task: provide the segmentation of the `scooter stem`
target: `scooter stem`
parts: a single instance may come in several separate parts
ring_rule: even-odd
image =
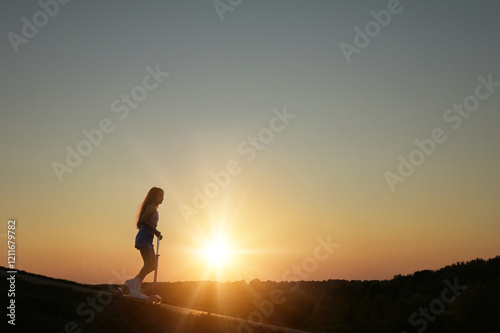
[[[160,240],[157,236],[157,240],[156,257],[156,261],[154,277],[154,292],[156,295],[157,289],[156,285],[157,279],[157,275],[159,259],[160,254],[159,253],[159,248]]]

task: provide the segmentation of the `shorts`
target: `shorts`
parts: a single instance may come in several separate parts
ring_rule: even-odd
[[[154,250],[153,242],[154,234],[153,232],[146,227],[142,226],[141,227],[138,232],[135,239],[135,248],[139,249],[142,248],[148,248]]]

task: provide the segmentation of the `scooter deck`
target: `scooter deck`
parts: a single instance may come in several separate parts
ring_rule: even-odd
[[[160,304],[162,302],[162,298],[158,295],[151,295],[146,299],[144,299],[133,297],[128,294],[124,292],[123,288],[119,287],[118,287],[116,293],[115,291],[115,295],[132,300],[146,303],[156,305]]]

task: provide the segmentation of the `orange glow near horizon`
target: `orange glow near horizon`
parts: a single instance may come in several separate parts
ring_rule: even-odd
[[[199,215],[198,224],[188,224],[170,220],[169,216],[175,208],[169,200],[159,207],[160,217],[159,228],[165,236],[160,245],[160,258],[158,281],[162,282],[208,280],[225,282],[256,279],[281,281],[286,271],[293,271],[308,258],[313,257],[318,237],[332,236],[332,241],[341,244],[327,260],[319,262],[315,270],[302,272],[302,276],[312,280],[339,279],[388,279],[397,274],[410,274],[421,269],[438,269],[455,262],[471,260],[477,257],[488,259],[496,255],[496,233],[492,232],[485,236],[481,230],[469,230],[461,220],[439,224],[430,218],[433,214],[421,212],[405,219],[405,213],[392,212],[392,219],[406,222],[392,225],[388,228],[379,228],[383,221],[372,220],[372,223],[363,223],[367,218],[354,211],[335,212],[343,218],[323,229],[313,226],[307,230],[294,227],[309,215],[308,221],[329,221],[325,217],[305,209],[303,215],[296,213],[294,217],[287,209],[269,209],[275,202],[265,202],[250,195],[245,203],[232,210],[226,197],[225,203]],[[21,222],[28,220],[28,216],[20,216],[18,229],[19,235],[18,268],[34,273],[86,283],[123,283],[125,279],[137,274],[143,264],[140,254],[133,246],[136,230],[133,226],[135,203],[135,197],[128,206],[130,211],[121,218],[112,218],[120,221],[127,220],[127,227],[122,227],[118,222],[104,224],[94,218],[92,212],[72,207],[75,216],[71,223],[57,225],[57,238],[40,237],[48,225],[63,220],[66,212],[28,231]],[[288,274],[286,278],[297,279],[298,274]],[[146,282],[153,281],[153,273],[146,277]],[[374,208],[372,214],[382,214]],[[492,231],[499,227],[492,225]],[[429,234],[430,227],[434,233]]]
[[[454,203],[453,198],[441,197],[440,205],[430,206],[423,198],[439,199],[420,192],[402,194],[394,199],[386,195],[372,197],[369,193],[355,193],[348,187],[344,190],[333,187],[335,202],[326,204],[325,195],[315,188],[306,186],[299,182],[290,182],[277,170],[262,175],[256,162],[243,170],[245,177],[231,179],[231,183],[196,216],[196,222],[188,223],[183,220],[178,208],[179,203],[191,204],[192,191],[176,191],[175,180],[184,185],[190,175],[184,175],[184,181],[177,179],[166,179],[160,165],[153,165],[159,185],[165,189],[165,201],[158,209],[160,216],[158,227],[164,237],[160,244],[159,282],[208,280],[225,282],[257,279],[278,281],[303,277],[310,280],[344,279],[352,280],[389,279],[398,274],[410,274],[421,269],[438,269],[458,261],[466,261],[480,257],[487,259],[496,256],[498,247],[496,237],[499,227],[486,212],[493,202],[483,200],[484,212],[482,216],[468,206],[444,209]],[[32,205],[32,209],[19,215],[19,268],[34,273],[86,283],[121,283],[137,274],[142,266],[141,254],[134,248],[136,207],[144,198],[144,186],[122,185],[124,194],[118,197],[110,184],[101,184],[98,192],[93,187],[77,184],[84,189],[74,193],[71,200],[61,192],[48,193]],[[318,244],[316,238],[329,236],[340,245],[327,259],[303,268],[304,262],[310,264]],[[45,198],[50,196],[60,197],[61,207],[55,211]],[[475,218],[481,218],[486,229],[474,229],[467,222]],[[217,170],[216,166],[205,167],[203,175],[211,169]],[[146,282],[153,281],[153,274],[146,276]],[[38,221],[28,229],[28,221]],[[196,184],[202,184],[207,179],[202,177]],[[360,203],[367,209],[359,210]]]

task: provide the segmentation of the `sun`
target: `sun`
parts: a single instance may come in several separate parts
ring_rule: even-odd
[[[215,239],[208,242],[203,252],[206,260],[210,265],[215,266],[221,266],[228,263],[230,258],[230,251],[228,247],[226,242],[222,239]]]

